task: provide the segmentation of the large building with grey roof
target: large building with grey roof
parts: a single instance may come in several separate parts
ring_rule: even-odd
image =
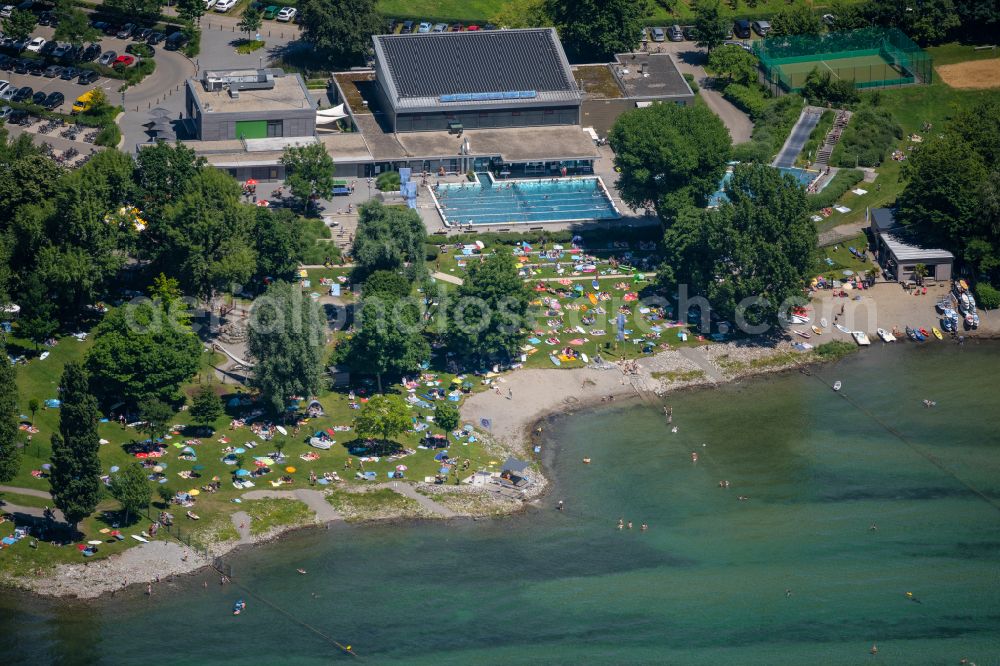
[[[379,35],[374,37],[376,90],[388,125],[393,132],[437,131],[579,124],[582,94],[578,88],[564,51],[553,28],[516,30],[448,32],[431,34]]]

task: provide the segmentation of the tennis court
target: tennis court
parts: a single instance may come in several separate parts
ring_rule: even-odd
[[[852,31],[828,33],[818,37],[797,36],[769,38],[754,43],[754,47],[767,81],[775,89],[779,87],[787,92],[800,92],[813,69],[839,79],[853,82],[856,88],[866,88],[925,83],[930,83],[933,74],[931,57],[897,28],[866,28]]]

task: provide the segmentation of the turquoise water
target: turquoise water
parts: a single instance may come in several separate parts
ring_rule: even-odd
[[[597,177],[589,178],[521,180],[507,182],[499,181],[494,183],[487,174],[477,174],[479,183],[442,184],[434,192],[446,220],[450,224],[505,224],[581,220],[616,219],[619,215]]]
[[[0,652],[6,663],[189,664],[316,664],[350,660],[261,598],[352,647],[369,663],[446,664],[957,664],[963,656],[980,665],[1000,663],[1000,453],[994,431],[1000,346],[943,344],[875,346],[835,366],[670,397],[677,434],[667,431],[660,408],[626,405],[564,416],[545,425],[543,453],[556,486],[539,506],[520,516],[493,521],[407,524],[307,530],[230,558],[238,579],[253,595],[201,575],[161,584],[151,600],[140,595],[88,604],[40,601],[14,594],[0,595]],[[651,524],[647,533],[615,529],[618,518]],[[237,619],[229,613],[233,600],[245,595],[250,608]],[[837,378],[844,382],[840,395],[827,388]],[[937,408],[922,407],[924,397],[937,400]],[[552,507],[559,498],[567,503],[562,513]],[[877,658],[867,652],[877,642]]]
[[[791,175],[798,183],[804,187],[808,186],[817,176],[817,172],[794,167],[777,167],[784,174]],[[732,171],[727,171],[720,182],[718,190],[709,197],[709,207],[716,207],[729,200],[725,192],[725,187],[732,177]]]

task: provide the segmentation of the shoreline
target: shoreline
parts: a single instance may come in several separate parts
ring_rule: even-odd
[[[521,513],[547,493],[550,484],[539,458],[533,451],[536,440],[550,418],[619,402],[631,404],[637,400],[649,405],[662,405],[663,398],[671,393],[720,386],[745,379],[813,366],[840,358],[825,359],[813,353],[793,352],[788,341],[763,344],[734,342],[663,351],[642,360],[634,374],[626,374],[616,365],[562,369],[519,369],[499,379],[515,394],[510,400],[489,390],[471,395],[461,407],[462,420],[480,427],[481,419],[489,419],[488,439],[506,455],[522,456],[537,462],[530,471],[531,488],[518,499],[500,498],[490,492],[466,486],[439,486],[419,483],[409,486],[429,498],[439,495],[459,499],[450,516],[435,515],[410,508],[377,513],[275,527],[261,535],[211,544],[206,558],[176,540],[153,541],[92,563],[61,564],[43,577],[10,577],[0,584],[43,597],[91,601],[129,592],[137,587],[184,575],[196,575],[212,567],[212,559],[226,556],[240,549],[274,541],[294,531],[326,527],[335,522],[357,525],[393,522],[493,518]],[[156,570],[158,574],[129,580],[128,573]],[[361,493],[373,490],[362,487],[340,492]],[[968,339],[976,342],[997,337],[980,335]],[[714,365],[715,377],[706,371]]]

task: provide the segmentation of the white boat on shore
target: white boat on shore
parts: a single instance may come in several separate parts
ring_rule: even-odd
[[[849,329],[842,325],[838,323],[839,324],[835,324],[835,328],[842,333],[849,334],[851,333],[850,329]]]
[[[878,328],[877,333],[880,339],[884,342],[888,343],[896,341],[896,339],[894,335],[888,331],[882,328]]]
[[[853,331],[851,334],[855,341],[859,346],[866,346],[870,345],[870,341],[866,333],[862,331]]]

